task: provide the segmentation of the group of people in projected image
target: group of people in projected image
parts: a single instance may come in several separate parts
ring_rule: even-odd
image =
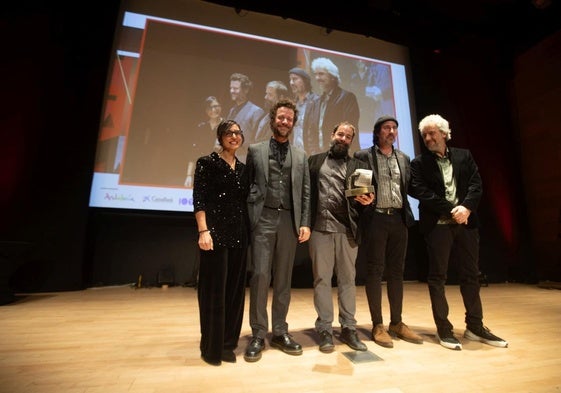
[[[245,163],[247,152],[247,146],[252,143],[269,139],[271,127],[269,112],[273,104],[283,99],[290,99],[295,103],[300,114],[299,119],[290,138],[291,143],[312,155],[322,151],[330,144],[330,127],[340,119],[344,119],[362,130],[369,130],[373,120],[383,114],[394,114],[395,110],[390,68],[387,64],[369,62],[359,59],[355,61],[356,71],[347,77],[349,90],[342,88],[342,77],[338,66],[328,57],[319,57],[310,62],[309,71],[299,67],[290,68],[287,81],[273,80],[266,83],[262,106],[249,100],[254,87],[250,77],[241,73],[232,73],[229,80],[229,91],[231,102],[223,106],[214,95],[204,99],[204,110],[208,119],[201,122],[197,128],[199,140],[190,148],[194,152],[204,152],[205,145],[213,149],[214,142],[208,140],[215,138],[214,133],[218,119],[226,118],[237,121],[243,131],[246,142],[237,153],[240,160]],[[193,155],[187,165],[187,172],[184,186],[192,188],[194,169],[194,162],[197,156]],[[350,150],[355,151],[361,147],[357,136]],[[312,86],[312,77],[318,87],[318,93],[314,92]]]
[[[402,320],[404,293],[403,278],[409,228],[414,221],[407,195],[419,200],[420,219],[419,226],[425,240],[429,261],[427,281],[436,333],[436,342],[447,349],[461,350],[463,345],[454,332],[445,291],[446,279],[451,256],[455,258],[465,310],[463,339],[505,348],[509,344],[484,325],[479,278],[479,224],[477,208],[482,195],[482,181],[475,161],[469,150],[447,146],[452,134],[448,122],[439,115],[428,115],[419,122],[418,129],[426,150],[412,160],[395,146],[398,134],[398,119],[392,115],[379,116],[372,126],[372,143],[370,147],[351,152],[358,133],[356,123],[333,117],[321,127],[330,135],[323,140],[323,150],[309,154],[295,143],[294,129],[303,116],[294,100],[282,99],[272,103],[267,115],[270,127],[269,139],[248,143],[241,120],[227,119],[220,122],[215,133],[219,148],[198,158],[194,174],[193,202],[197,228],[200,263],[198,290],[201,359],[209,365],[218,366],[225,362],[236,364],[244,314],[246,283],[249,287],[249,326],[251,333],[242,356],[247,363],[260,361],[268,346],[292,356],[302,356],[304,349],[290,331],[287,319],[291,300],[291,284],[297,244],[307,244],[311,258],[313,295],[310,299],[317,316],[309,324],[315,327],[317,347],[322,354],[336,351],[336,339],[354,351],[363,352],[369,349],[357,331],[356,306],[356,261],[359,254],[365,255],[367,265],[366,292],[372,329],[368,339],[385,348],[393,348],[395,339],[418,345],[425,343],[425,338]],[[353,95],[337,89],[335,72],[327,59],[321,59],[311,65],[323,86],[335,86],[324,100],[328,102],[335,97],[353,107]],[[247,113],[246,125],[257,124],[256,105],[239,100],[228,116]],[[386,278],[390,320],[384,323],[382,307],[382,281]],[[244,78],[233,74],[232,97],[238,97]],[[366,176],[361,187],[353,188],[353,180],[357,173]],[[337,313],[334,305],[332,283],[335,276],[337,284]],[[291,69],[292,80],[303,75],[301,69]],[[243,145],[247,146],[245,163],[238,158]],[[280,86],[272,83],[269,97]]]

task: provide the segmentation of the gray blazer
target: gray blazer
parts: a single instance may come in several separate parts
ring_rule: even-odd
[[[267,190],[267,186],[269,174],[269,140],[249,145],[246,164],[249,175],[250,187],[250,192],[248,198],[248,208],[250,224],[251,229],[254,229],[262,213]],[[292,161],[291,174],[291,190],[292,210],[295,233],[298,235],[300,226],[310,227],[310,177],[307,157],[305,152],[301,149],[293,146],[289,146],[289,152]]]

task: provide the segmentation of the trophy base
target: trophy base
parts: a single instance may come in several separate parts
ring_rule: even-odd
[[[374,191],[374,186],[364,186],[366,187],[362,187],[350,189],[345,190],[345,196],[348,197],[352,197],[369,193],[373,193]]]

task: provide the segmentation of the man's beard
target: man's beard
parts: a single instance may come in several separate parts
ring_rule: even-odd
[[[337,158],[343,158],[347,156],[348,154],[349,148],[350,146],[346,144],[335,141],[331,143],[330,152],[330,153],[332,157]]]
[[[274,124],[270,124],[271,129],[274,135],[285,138],[285,137],[289,137],[292,131],[292,129],[291,129],[285,133],[280,131],[277,127],[276,124],[272,123]]]
[[[263,110],[267,113],[269,112],[273,105],[273,103],[267,100],[264,100]]]

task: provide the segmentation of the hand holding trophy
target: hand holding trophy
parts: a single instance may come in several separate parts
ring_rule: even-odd
[[[370,193],[374,194],[374,187],[372,184],[372,170],[366,169],[356,169],[354,173],[347,179],[347,183],[345,193],[345,197],[355,197],[361,195]]]

